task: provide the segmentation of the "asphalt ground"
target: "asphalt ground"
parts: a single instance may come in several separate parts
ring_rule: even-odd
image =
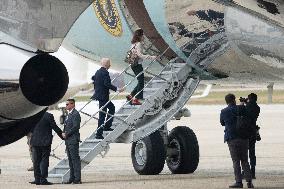
[[[217,189],[228,188],[234,181],[232,162],[229,155],[227,144],[223,142],[223,129],[219,123],[219,114],[224,105],[195,105],[187,107],[190,109],[192,116],[188,118],[183,118],[178,121],[171,121],[168,125],[169,129],[178,126],[187,126],[194,130],[197,136],[200,148],[200,160],[198,168],[193,174],[172,175],[166,165],[160,175],[148,176],[138,175],[134,170],[132,166],[130,152],[131,148],[131,144],[111,144],[111,149],[105,158],[98,157],[89,164],[82,172],[83,185],[66,185],[58,184],[50,186],[35,186],[28,183],[33,180],[33,172],[28,172],[27,168],[31,166],[26,137],[10,145],[0,148],[0,167],[2,171],[0,175],[0,189],[12,188],[10,189],[35,188],[111,188],[119,189],[148,188],[171,188],[204,189],[208,188]],[[256,170],[256,175],[257,179],[254,182],[255,188],[264,189],[284,189],[284,133],[283,129],[284,117],[284,105],[261,105],[261,113],[258,122],[260,129],[262,140],[256,144],[257,165]],[[92,121],[86,126],[80,130],[82,138],[86,137],[94,131],[96,127],[96,122]],[[64,144],[55,150],[55,154],[61,158],[65,156]],[[54,148],[62,141],[55,135],[52,148]],[[59,161],[50,156],[50,167],[52,167]],[[60,111],[52,111],[57,121],[60,114]],[[86,118],[82,115],[83,122]]]

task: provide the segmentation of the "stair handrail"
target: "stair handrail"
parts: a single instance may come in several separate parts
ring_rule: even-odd
[[[65,140],[61,141],[61,143],[60,143],[55,147],[51,150],[52,152],[51,156],[57,158],[57,159],[59,158],[55,155],[54,151],[65,142],[63,141]],[[128,65],[121,73],[111,80],[112,83],[114,81],[119,77],[129,69],[131,65]],[[80,112],[84,114],[85,115],[89,116],[91,115],[86,115],[88,114],[82,111],[85,107],[93,101],[93,99],[92,99],[88,101],[83,107],[78,110],[78,112]],[[80,129],[84,126],[83,124],[81,127],[80,125]],[[94,116],[91,116],[91,118],[94,118]],[[55,134],[54,132],[53,137]],[[98,120],[97,117],[96,119]]]
[[[123,71],[118,74],[120,75],[118,75],[114,78],[111,80],[111,83],[114,81],[124,73],[126,73],[128,69],[129,69],[131,65],[128,65]],[[95,100],[93,99],[92,99],[88,101],[82,108],[78,110],[80,112],[90,103]]]
[[[131,98],[130,100],[125,102],[121,107],[123,107],[131,101],[131,100],[132,99],[146,88],[153,79],[157,77],[160,78],[162,78],[158,76],[164,71],[165,68],[166,70],[167,65],[172,62],[172,60],[173,60],[177,59],[175,58],[171,60],[170,60],[157,75],[153,74],[154,75],[156,76],[154,77],[150,80],[149,81],[149,82],[145,84],[144,88],[142,89],[138,92],[137,93],[136,95]],[[109,121],[112,117],[116,117],[114,116],[112,116],[113,115],[106,113],[111,116],[111,117],[105,121],[105,122]],[[139,74],[141,74],[147,71],[145,67],[144,71],[140,72],[137,76],[138,78]],[[104,125],[105,124],[101,125],[104,126]]]
[[[148,69],[149,69],[149,68],[156,60],[157,59],[164,55],[166,52],[170,47],[168,47],[162,52],[164,53],[162,53],[150,62],[148,66],[141,72],[131,80],[125,85],[124,86],[123,88],[125,88],[130,85],[133,81]],[[81,128],[89,122],[92,118],[93,117],[99,112],[103,110],[111,101],[112,100],[119,94],[121,93],[118,91],[117,90],[116,94],[111,97],[108,102],[97,111],[93,114],[92,115],[89,119],[84,122],[80,128]],[[128,67],[129,67],[132,65],[130,64]],[[113,117],[115,116],[111,116],[111,118]],[[123,107],[125,105],[124,103]],[[103,126],[102,124],[101,128]],[[98,127],[97,129],[99,129]]]
[[[124,86],[123,88],[125,88],[131,84],[134,80],[147,70],[149,69],[149,68],[156,60],[164,55],[170,47],[168,46],[163,52],[150,62],[148,66],[141,72],[125,85]],[[85,121],[80,127],[80,129],[86,125],[90,120],[94,118],[96,114],[102,111],[111,101],[112,100],[121,92],[117,91],[116,94],[111,97],[108,102],[97,111],[93,114],[92,114],[90,118]],[[55,154],[54,152],[58,147],[62,145],[64,141],[61,142],[61,143],[57,145],[54,149],[52,149],[53,154]],[[126,70],[132,65],[130,64],[122,71],[124,72],[128,71]],[[89,101],[88,101],[84,107],[90,103],[93,99]],[[107,121],[112,118],[114,118],[114,115],[109,114],[111,115],[109,119]],[[102,127],[104,124],[97,128],[96,130]],[[115,79],[122,74],[122,72],[115,78]],[[123,105],[124,107],[129,101]],[[82,111],[83,108],[82,108],[78,111]],[[161,70],[163,70],[167,67],[163,67],[163,69]],[[127,124],[125,121],[126,120],[120,120],[123,121]],[[149,82],[145,85],[147,86],[147,85]],[[141,92],[142,90],[138,91]],[[145,88],[144,86],[143,90]]]

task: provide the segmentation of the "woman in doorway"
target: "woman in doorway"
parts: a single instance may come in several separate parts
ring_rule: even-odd
[[[132,64],[131,67],[136,77],[139,73],[143,72],[143,68],[142,63],[144,60],[148,60],[153,61],[158,57],[145,54],[142,53],[142,46],[141,42],[143,41],[144,37],[144,33],[142,29],[137,29],[134,33],[133,37],[131,41],[131,51],[136,54],[139,58],[138,59],[138,63],[136,64]],[[131,99],[131,104],[136,105],[140,105],[142,104],[140,100],[143,99],[144,78],[144,72],[137,77],[137,79],[138,83],[131,93],[130,95],[126,96],[127,100],[130,101]]]

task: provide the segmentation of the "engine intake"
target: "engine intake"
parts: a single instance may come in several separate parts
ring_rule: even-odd
[[[20,87],[24,96],[31,102],[37,105],[42,106],[48,106],[53,104],[60,100],[64,95],[67,90],[69,81],[68,73],[63,63],[57,58],[46,53],[41,53],[31,58],[26,62],[21,71],[19,83],[20,83]]]

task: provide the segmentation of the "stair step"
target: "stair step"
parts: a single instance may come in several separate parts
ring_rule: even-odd
[[[69,169],[69,165],[59,165],[54,168],[56,169]]]
[[[103,131],[104,134],[108,134],[112,132],[113,131]]]
[[[113,131],[104,131],[102,135],[103,135],[104,138]]]
[[[145,88],[143,92],[144,99],[145,98],[147,98],[151,96],[159,90],[159,88]]]
[[[178,72],[172,71],[164,71],[160,74],[163,75],[167,75],[176,74]]]
[[[79,148],[79,152],[88,152],[94,149],[92,148]]]
[[[48,177],[51,178],[60,178],[60,179],[65,175],[63,174],[48,174]]]
[[[121,108],[124,109],[138,109],[139,107],[140,106],[135,106],[128,104],[126,105],[125,105]]]
[[[155,79],[150,82],[152,83],[166,83],[166,81],[164,80],[159,79]]]
[[[159,88],[163,85],[167,83],[167,81],[157,78],[152,80],[148,83],[147,88]]]
[[[176,68],[181,68],[187,65],[185,64],[187,63],[171,63],[170,65]]]
[[[64,181],[63,182],[63,178],[65,174],[66,173],[60,174],[61,173],[57,173],[53,174],[48,174],[48,178],[47,178],[49,182],[54,183],[63,183]]]
[[[113,122],[111,128],[114,129],[118,126],[120,126],[118,125],[122,123],[118,122]]]
[[[79,148],[79,151],[80,159],[83,159],[89,152],[93,150],[95,146],[91,147],[93,148],[86,148],[88,147],[84,148]]]
[[[131,115],[132,114],[115,114],[114,117],[118,117],[119,118],[123,117],[127,117]]]
[[[80,146],[80,148],[84,149],[93,148],[101,141],[103,140],[96,139],[94,138],[95,136],[92,138],[86,139]],[[85,150],[81,151],[82,153],[86,151],[83,151]]]
[[[121,107],[121,109],[119,109],[119,111],[114,115],[121,114],[129,114],[130,115],[131,114],[139,108],[139,106],[127,105],[128,106],[124,105],[126,106]]]
[[[145,90],[142,91],[146,92],[157,91],[161,88],[147,88],[149,87],[143,89]]]
[[[83,142],[90,143],[98,144],[101,140],[102,141],[101,139],[87,139]]]

